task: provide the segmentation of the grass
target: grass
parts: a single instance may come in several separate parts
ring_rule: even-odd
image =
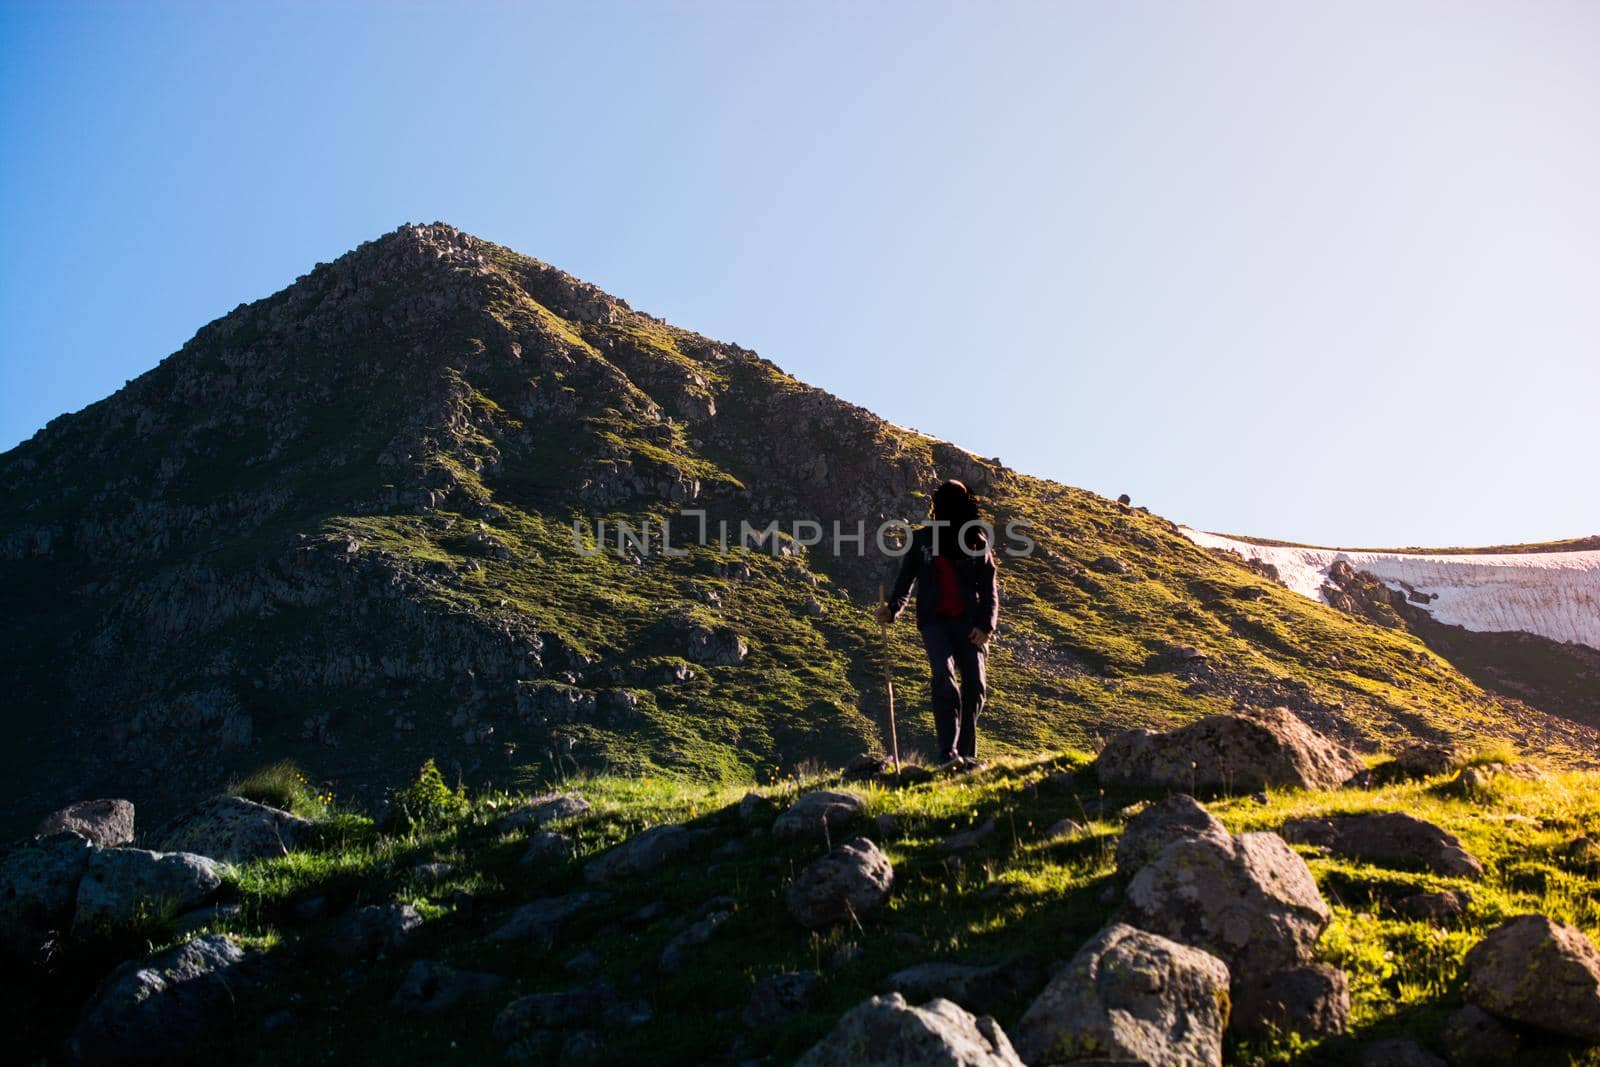
[[[1152,794],[1101,792],[1079,774],[1068,791],[1040,784],[1049,772],[1085,768],[1087,753],[1066,751],[1038,758],[1001,758],[981,772],[903,788],[866,787],[867,811],[857,828],[880,842],[896,867],[896,889],[886,906],[853,924],[808,934],[786,916],[782,892],[824,844],[775,842],[762,828],[804,789],[839,784],[825,773],[781,776],[755,787],[761,812],[753,821],[738,812],[747,787],[688,783],[664,776],[584,776],[565,783],[592,803],[591,813],[555,827],[577,841],[577,859],[533,870],[521,865],[522,833],[500,833],[495,822],[527,799],[505,791],[478,795],[452,813],[387,834],[360,816],[327,814],[315,848],[237,869],[225,892],[242,910],[219,926],[284,963],[268,993],[244,1008],[252,1017],[290,1010],[294,1025],[263,1033],[252,1024],[213,1054],[254,1063],[481,1063],[503,1056],[489,1034],[495,1013],[517,995],[602,981],[654,1008],[647,1025],[605,1033],[614,1062],[701,1063],[765,1056],[787,1063],[826,1032],[840,1013],[884,987],[893,970],[928,959],[986,963],[1063,960],[1115,915],[1113,855],[1122,823]],[[1433,1044],[1448,1013],[1462,1002],[1462,957],[1487,930],[1509,916],[1535,910],[1600,936],[1600,861],[1583,840],[1600,819],[1600,780],[1593,772],[1555,772],[1535,782],[1499,775],[1485,792],[1463,797],[1442,779],[1335,792],[1270,791],[1265,798],[1216,796],[1208,806],[1234,832],[1275,829],[1292,817],[1400,809],[1445,826],[1485,863],[1482,877],[1463,880],[1304,853],[1335,916],[1318,952],[1349,975],[1354,1009],[1347,1038],[1230,1043],[1231,1063],[1358,1063],[1360,1041],[1402,1035]],[[655,872],[604,886],[605,899],[571,921],[553,946],[484,941],[510,907],[584,886],[582,863],[648,827],[670,823],[711,831],[700,850]],[[386,1006],[410,962],[420,957],[502,974],[510,983],[503,991],[437,1019],[404,1018]],[[390,900],[413,902],[426,920],[413,945],[350,970],[318,948],[345,908]],[[758,979],[784,969],[821,972],[820,996],[811,1010],[769,1030],[745,1031],[736,1018]],[[1465,889],[1472,902],[1460,924],[1439,928],[1399,916],[1392,904],[1409,892]],[[659,972],[656,957],[684,925],[713,909],[733,915],[674,975]],[[1595,1064],[1600,1053],[1544,1038],[1528,1047],[1529,1064]],[[992,817],[998,828],[979,849],[952,855],[939,842]],[[1013,1026],[1028,1001],[1024,994],[997,1006],[1001,1026]],[[586,950],[599,958],[597,973],[575,974],[567,963]],[[60,1027],[71,1013],[60,1005],[31,1013]],[[1066,817],[1084,829],[1052,837],[1047,829]],[[419,874],[420,863],[449,864],[443,879]],[[647,904],[659,904],[662,917],[641,922],[631,918]],[[321,899],[324,918],[306,918],[305,902]],[[148,948],[165,943],[159,931],[146,930]],[[890,816],[892,829],[874,828],[878,816]]]

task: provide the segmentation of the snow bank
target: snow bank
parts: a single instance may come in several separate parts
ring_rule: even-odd
[[[1441,622],[1476,631],[1525,631],[1563,642],[1576,642],[1600,649],[1600,551],[1511,554],[1419,554],[1339,551],[1329,549],[1264,546],[1182,527],[1182,532],[1201,547],[1226,549],[1274,565],[1285,584],[1294,591],[1318,600],[1330,566],[1341,560],[1380,579],[1392,589],[1429,594],[1434,600],[1416,604]]]

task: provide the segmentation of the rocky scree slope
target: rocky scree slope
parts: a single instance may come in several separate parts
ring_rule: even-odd
[[[997,521],[1028,520],[1040,547],[1029,559],[1002,559],[1006,622],[994,659],[990,742],[1003,752],[1084,743],[1124,726],[1172,723],[1236,705],[1283,705],[1359,747],[1411,735],[1509,737],[1576,759],[1593,745],[1591,732],[1484,692],[1414,638],[1306,602],[1240,564],[1202,552],[1165,520],[1077,489],[1028,477],[805,386],[748,350],[670,326],[558,270],[442,224],[402,227],[205,326],[180,350],[106,400],[58,419],[0,459],[0,580],[8,702],[0,726],[9,792],[0,816],[10,826],[82,795],[131,795],[158,814],[273,758],[294,757],[349,796],[411,773],[426,755],[466,781],[503,783],[598,767],[718,778],[768,772],[811,757],[838,763],[877,739],[883,713],[876,629],[861,615],[893,565],[776,540],[771,554],[730,555],[694,546],[685,557],[575,550],[572,522],[662,520],[693,506],[718,521],[855,523],[922,516],[935,481],[959,476],[984,494]],[[920,654],[903,629],[891,655],[902,680],[921,680]],[[924,744],[922,716],[906,715],[903,744]]]

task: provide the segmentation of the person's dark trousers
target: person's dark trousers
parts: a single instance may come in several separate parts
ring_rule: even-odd
[[[932,702],[940,759],[948,759],[955,755],[976,759],[976,724],[986,696],[985,651],[970,642],[972,626],[964,617],[938,619],[920,630],[932,671]]]

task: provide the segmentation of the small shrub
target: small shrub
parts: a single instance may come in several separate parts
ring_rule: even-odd
[[[469,808],[464,789],[458,786],[454,791],[446,783],[434,760],[430,758],[421,766],[416,780],[395,793],[394,802],[396,815],[400,824],[407,827],[436,825],[464,815]]]
[[[227,791],[232,795],[309,818],[316,818],[325,815],[331,796],[318,794],[297,764],[284,760],[258,769],[233,783]]]

